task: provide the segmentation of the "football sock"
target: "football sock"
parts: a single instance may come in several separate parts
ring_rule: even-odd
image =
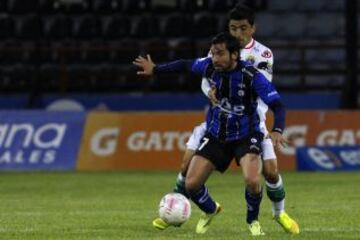
[[[182,194],[186,197],[189,198],[189,196],[186,191],[185,186],[185,176],[182,175],[180,171],[179,173],[176,180],[176,184],[174,189],[174,193],[175,192]]]
[[[279,179],[277,183],[273,184],[266,182],[266,188],[267,194],[269,198],[272,202],[272,211],[274,216],[277,216],[281,214],[281,212],[283,212],[285,208],[285,193],[282,179],[280,175],[279,174]]]
[[[256,194],[250,193],[250,192],[246,187],[245,193],[245,197],[247,204],[247,216],[246,220],[248,224],[251,224],[254,220],[258,220],[260,204],[262,199],[262,190],[260,193]]]
[[[203,185],[200,190],[195,193],[190,193],[191,200],[203,211],[206,213],[214,213],[216,209],[216,204],[211,197],[206,186]]]

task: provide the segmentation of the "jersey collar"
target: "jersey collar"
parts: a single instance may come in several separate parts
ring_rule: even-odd
[[[246,45],[244,49],[249,49],[253,47],[255,43],[254,39],[252,38],[250,42]]]

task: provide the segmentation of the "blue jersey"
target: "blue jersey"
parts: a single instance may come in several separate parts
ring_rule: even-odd
[[[280,96],[272,84],[259,72],[249,63],[243,61],[239,61],[235,69],[227,72],[220,72],[215,70],[210,57],[197,59],[192,62],[191,71],[202,76],[207,78],[212,86],[216,87],[216,96],[220,103],[212,107],[207,116],[207,131],[214,136],[221,140],[226,141],[239,140],[255,132],[261,132],[259,126],[260,120],[257,111],[257,97],[259,97],[268,105],[277,100],[280,100]]]

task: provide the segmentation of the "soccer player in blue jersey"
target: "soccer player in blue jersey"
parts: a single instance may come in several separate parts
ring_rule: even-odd
[[[240,52],[240,59],[248,61],[262,73],[271,82],[273,77],[272,75],[273,55],[271,49],[254,39],[253,36],[256,30],[255,21],[255,14],[253,10],[243,5],[238,5],[229,12],[229,18],[228,29],[230,34],[237,38],[242,48]],[[262,173],[265,179],[266,192],[272,203],[272,210],[274,219],[283,227],[286,232],[293,234],[297,234],[300,232],[298,224],[285,211],[285,193],[283,181],[277,167],[277,158],[275,153],[274,146],[270,138],[265,138],[262,144],[262,153],[263,169]],[[182,160],[181,169],[177,177],[176,184],[174,191],[186,195],[185,188],[185,178],[190,161],[196,150],[201,144],[201,140],[206,132],[206,122],[204,122],[194,128],[193,132],[186,144],[187,147]],[[247,210],[247,215],[246,219],[249,229],[251,235],[256,236],[264,234],[258,219],[259,212],[253,215],[251,206]],[[260,118],[260,127],[265,136],[269,134],[265,123],[268,106],[258,97],[258,111]],[[216,89],[211,86],[207,78],[203,77],[201,86],[204,93],[213,103],[217,103],[216,94]],[[152,222],[155,227],[162,230],[167,228],[168,226],[161,218],[157,218]],[[245,197],[247,203],[249,198],[246,197],[246,190]]]
[[[272,73],[273,55],[271,49],[253,39],[253,35],[256,30],[255,21],[255,14],[253,10],[243,5],[238,5],[229,12],[229,21],[228,25],[230,34],[237,38],[242,46],[240,53],[240,59],[248,61],[255,67],[271,82],[273,77]],[[300,231],[298,224],[285,212],[285,193],[283,181],[277,167],[277,159],[271,139],[265,138],[262,144],[262,153],[263,169],[262,173],[265,179],[266,193],[272,203],[272,211],[274,219],[283,227],[286,232],[297,235]],[[203,126],[206,124],[202,124],[196,127],[187,144],[187,149],[196,149],[200,144],[199,139],[204,135],[206,130]],[[247,221],[251,235],[255,236],[264,234],[257,217],[252,218],[251,208],[247,208]],[[265,136],[269,134],[265,123],[268,106],[258,97],[258,106],[257,110],[260,117],[260,127]],[[202,85],[202,90],[213,102],[216,98],[206,78],[203,78]],[[181,180],[178,175],[176,190],[181,191]]]
[[[258,71],[248,63],[239,60],[239,54],[240,46],[239,41],[228,33],[221,33],[214,38],[210,49],[213,56],[194,60],[181,60],[165,64],[155,65],[148,54],[147,59],[140,56],[133,63],[143,69],[137,73],[141,75],[149,75],[165,72],[182,71],[186,70],[207,77],[211,83],[212,87],[216,89],[216,96],[219,102],[208,111],[206,123],[207,131],[200,145],[190,163],[185,182],[186,190],[193,202],[204,212],[197,225],[196,233],[205,233],[208,229],[210,222],[221,210],[220,204],[214,201],[210,195],[205,183],[208,178],[214,170],[225,172],[234,157],[241,166],[246,186],[246,196],[248,204],[253,210],[250,214],[256,215],[259,210],[262,192],[260,183],[261,161],[259,157],[262,151],[261,146],[264,136],[260,129],[260,120],[257,110],[257,96],[262,99],[274,113],[274,127],[269,134],[276,147],[285,143],[282,133],[285,125],[285,112],[279,95],[272,84]]]

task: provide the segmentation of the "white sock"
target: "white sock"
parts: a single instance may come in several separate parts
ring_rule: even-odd
[[[283,212],[285,211],[285,199],[284,199],[279,202],[272,202],[272,210],[273,216],[278,216]]]

